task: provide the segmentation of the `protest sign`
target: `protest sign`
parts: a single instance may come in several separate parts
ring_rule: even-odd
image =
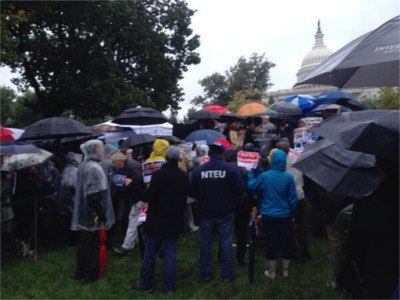
[[[165,162],[165,160],[156,160],[158,161],[153,161],[144,163],[143,166],[143,175],[144,183],[149,183],[151,180],[151,174],[160,169]]]
[[[237,162],[238,166],[243,167],[248,167],[253,169],[257,168],[259,157],[259,153],[255,152],[251,152],[239,151],[238,154],[237,158]]]

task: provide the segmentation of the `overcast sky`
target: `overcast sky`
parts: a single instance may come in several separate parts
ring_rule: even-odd
[[[189,7],[197,11],[193,17],[191,27],[195,34],[199,34],[201,45],[197,50],[201,58],[201,63],[190,67],[184,78],[180,83],[185,93],[185,101],[180,104],[182,108],[179,114],[179,118],[183,117],[191,106],[189,102],[195,97],[202,94],[202,89],[198,81],[215,72],[223,74],[229,67],[234,66],[241,55],[247,58],[254,52],[260,54],[265,53],[267,59],[277,65],[271,70],[271,81],[274,85],[270,90],[286,89],[291,88],[296,82],[296,74],[305,55],[310,51],[314,44],[318,19],[320,20],[325,44],[330,50],[335,51],[359,36],[374,29],[395,16],[400,14],[400,0],[289,0],[188,0]],[[14,75],[4,68],[0,68],[0,85],[12,86],[10,79]]]

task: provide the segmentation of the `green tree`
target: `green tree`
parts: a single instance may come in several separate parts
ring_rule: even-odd
[[[175,111],[171,111],[169,118],[169,122],[172,124],[177,124],[178,122],[177,113],[179,112]]]
[[[159,110],[178,109],[183,93],[178,83],[189,65],[200,63],[199,55],[193,51],[199,46],[199,39],[190,28],[191,18],[194,13],[183,0],[162,0],[110,1],[83,1],[79,2],[57,1],[3,1],[1,7],[1,19],[2,65],[9,65],[12,70],[20,72],[21,78],[13,80],[22,91],[32,86],[38,99],[32,109],[43,112],[45,117],[60,115],[66,111],[71,111],[76,118],[102,118],[108,115],[115,115],[127,108],[138,105],[154,107]]]
[[[394,88],[390,87],[385,87],[387,88],[383,88],[380,97],[380,101],[378,101],[377,109],[399,110],[400,108],[400,90],[398,87]]]
[[[261,102],[261,93],[260,91],[256,89],[248,88],[248,89],[241,91],[235,93],[232,101],[229,102],[226,107],[232,112],[235,113],[244,105],[248,103],[254,102],[266,105],[265,104]]]
[[[271,95],[270,97],[269,95],[268,104],[271,105],[275,103],[275,100],[273,96]]]
[[[11,88],[4,85],[0,87],[1,109],[1,118],[0,122],[2,127],[6,126],[7,119],[10,118],[12,119],[11,112],[11,107],[14,100],[15,102],[16,96],[16,95],[15,91]]]
[[[379,100],[378,99],[374,99],[370,98],[368,99],[366,99],[361,102],[363,103],[361,103],[364,109],[377,109],[378,107]]]
[[[44,118],[43,113],[33,111],[31,108],[37,102],[37,98],[35,93],[28,89],[25,93],[17,97],[16,100],[11,105],[10,109],[11,113],[12,125],[15,127],[20,128],[28,126],[35,122]]]
[[[253,53],[249,59],[242,57],[239,58],[235,66],[229,68],[224,75],[217,73],[210,75],[199,81],[199,83],[203,88],[204,92],[204,96],[197,96],[190,102],[195,105],[201,105],[216,104],[226,106],[234,97],[235,93],[251,89],[255,90],[259,90],[262,95],[273,85],[271,84],[269,71],[276,65],[266,59],[265,54],[259,55],[257,53]]]
[[[195,107],[193,107],[189,109],[186,115],[185,117],[184,115],[183,122],[183,123],[187,124],[191,122],[190,117],[197,111]]]

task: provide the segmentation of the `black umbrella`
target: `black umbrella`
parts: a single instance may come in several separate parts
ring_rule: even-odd
[[[243,121],[243,118],[231,112],[227,112],[219,115],[223,123],[224,122],[228,122]]]
[[[328,139],[343,145],[344,148],[365,153],[367,153],[395,160],[399,160],[399,126],[400,112],[397,110],[366,110],[357,112],[345,112],[331,117],[325,120],[316,126],[310,129],[310,131]]]
[[[181,143],[179,142],[181,141],[178,137],[172,135],[168,136],[161,136],[158,138],[163,139],[167,141],[171,144]]]
[[[220,116],[214,112],[209,110],[199,110],[191,115],[190,118],[192,120],[221,120]]]
[[[60,141],[61,144],[76,142],[82,142],[86,141],[90,139],[96,139],[102,136],[102,134],[94,133],[91,134],[83,136],[70,137],[66,138],[62,138]]]
[[[0,154],[3,155],[10,155],[28,153],[41,153],[40,149],[33,144],[28,143],[21,141],[6,141],[0,143]]]
[[[36,122],[29,126],[21,136],[18,140],[34,140],[55,139],[69,137],[79,136],[92,134],[93,132],[81,123],[75,120],[69,118],[57,117],[50,118],[46,118]]]
[[[121,144],[120,148],[126,147],[126,148],[138,146],[140,145],[154,142],[156,138],[154,136],[147,134],[138,134],[129,137]]]
[[[123,125],[145,125],[160,124],[164,123],[169,122],[169,119],[160,112],[152,108],[144,107],[138,107],[134,108],[131,108],[124,111],[115,119],[111,122]]]
[[[312,144],[306,146],[305,150],[301,154],[293,166],[301,171],[307,176],[330,193],[337,195],[358,198],[364,196],[373,191],[379,186],[380,178],[375,168],[375,157],[372,155],[346,150],[335,143],[326,139],[322,139]]]
[[[364,110],[362,104],[355,99],[352,95],[344,91],[340,90],[327,90],[320,93],[320,94],[317,98],[319,104],[337,104],[345,107],[350,109],[354,111],[360,110]]]
[[[250,284],[254,284],[255,263],[255,247],[257,234],[256,223],[256,218],[257,210],[254,206],[253,209],[251,216],[251,220],[249,224],[248,235],[249,233],[249,275],[249,280]]]
[[[367,33],[348,44],[330,56],[301,81],[295,85],[311,84],[315,84],[336,86],[340,88],[352,87],[383,86],[398,86],[400,70],[399,65],[399,53],[398,49],[400,32],[400,15],[390,20],[371,32]]]

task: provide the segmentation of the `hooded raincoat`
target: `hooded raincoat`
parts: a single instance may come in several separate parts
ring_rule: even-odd
[[[160,169],[165,162],[166,152],[166,151],[169,146],[169,142],[165,140],[161,139],[156,139],[153,144],[153,150],[150,156],[145,162],[143,165],[143,169],[144,181],[146,184],[150,183],[151,179],[151,174]]]
[[[98,216],[105,219],[105,229],[108,230],[115,223],[115,219],[111,199],[110,193],[106,176],[102,168],[99,163],[100,161],[94,158],[93,156],[98,146],[102,146],[102,142],[98,140],[91,140],[81,145],[81,149],[85,156],[84,161],[79,167],[77,174],[77,182],[74,203],[74,208],[71,225],[71,230],[77,231],[80,230],[90,231],[101,230],[101,222],[95,223],[95,217]]]
[[[252,169],[248,173],[248,188],[255,191],[262,190],[262,201],[260,207],[260,214],[272,217],[295,217],[297,206],[297,198],[295,182],[292,174],[285,172],[286,166],[286,154],[281,150],[275,150],[271,156],[271,169],[268,171],[261,174],[255,179]]]

